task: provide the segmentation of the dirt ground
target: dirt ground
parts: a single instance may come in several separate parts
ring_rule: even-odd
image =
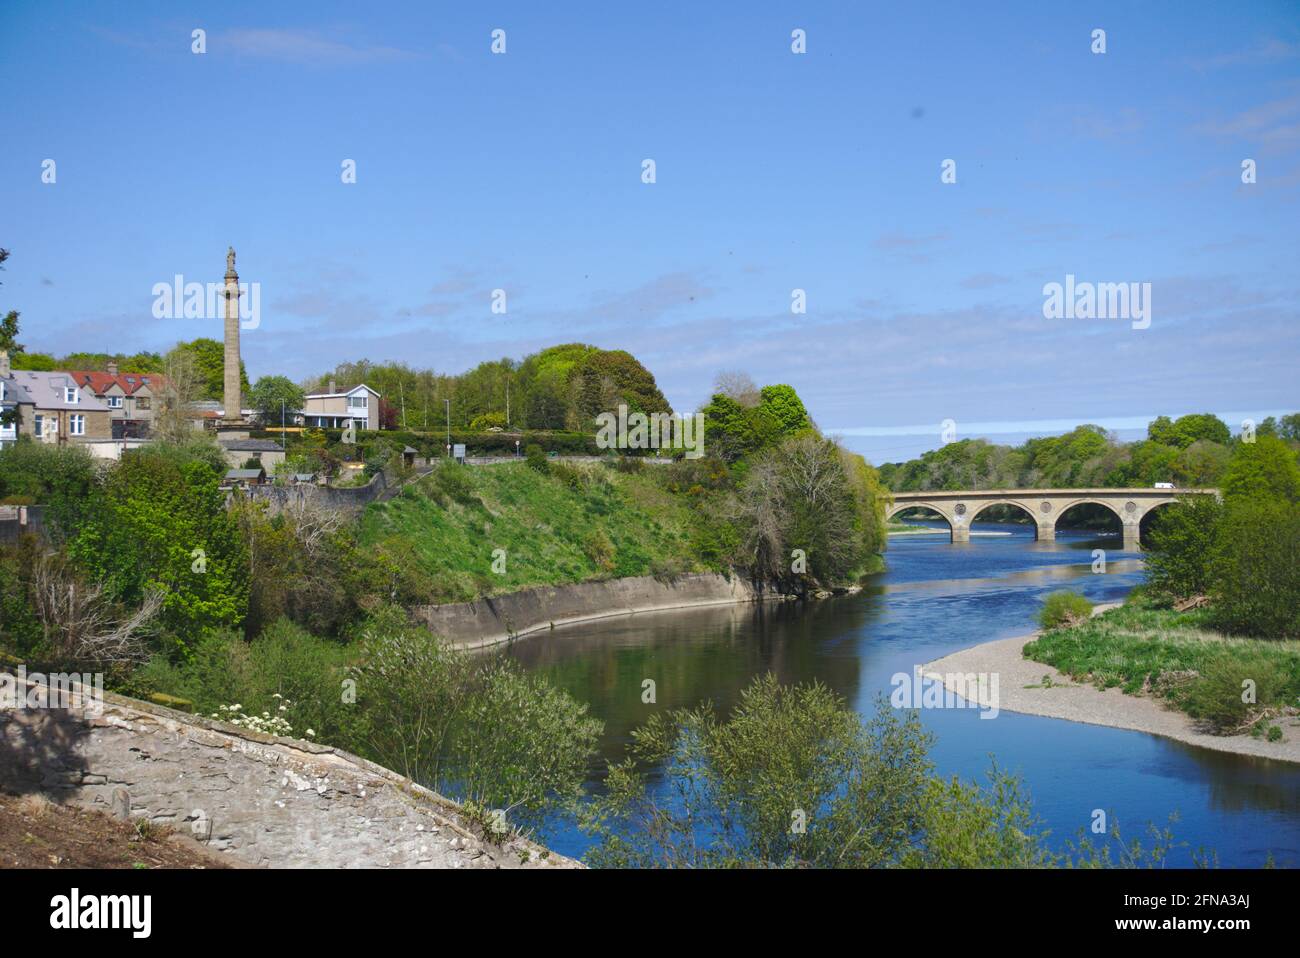
[[[16,796],[0,793],[0,868],[227,868],[220,857],[186,836],[172,834],[168,830],[121,821],[105,813],[52,803],[39,795]]]

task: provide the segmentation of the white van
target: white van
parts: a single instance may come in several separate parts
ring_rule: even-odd
[[[1154,482],[1154,488],[1161,489],[1171,489],[1175,488],[1174,484],[1170,482]]]

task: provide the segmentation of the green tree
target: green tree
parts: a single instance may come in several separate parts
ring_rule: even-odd
[[[1173,444],[1181,448],[1185,448],[1198,440],[1206,440],[1218,443],[1227,443],[1231,437],[1229,427],[1216,416],[1210,413],[1184,415],[1173,423]]]
[[[1293,502],[1300,500],[1300,467],[1297,463],[1297,453],[1283,441],[1271,436],[1257,436],[1255,442],[1237,444],[1223,474],[1220,488],[1225,499],[1252,498],[1262,500],[1272,499]]]
[[[194,398],[198,400],[221,401],[224,396],[224,345],[219,341],[209,338],[198,338],[192,341],[178,343],[165,359],[165,364],[176,363],[178,353],[188,354],[198,379],[198,393]],[[240,367],[241,391],[247,393],[249,386],[246,370],[241,359]]]
[[[1220,535],[1220,525],[1224,512],[1223,504],[1212,495],[1188,497],[1159,509],[1152,520],[1150,548],[1147,555],[1148,580],[1153,591],[1171,598],[1181,598],[1211,593],[1214,579],[1213,566]]]
[[[772,417],[779,425],[781,432],[786,436],[806,428],[810,425],[809,417],[803,403],[792,386],[781,384],[761,387],[759,408]]]
[[[302,410],[305,400],[305,391],[286,377],[278,375],[260,377],[249,393],[248,402],[257,413],[263,424],[279,426],[283,410],[286,425],[292,425],[294,414]]]
[[[236,524],[225,508],[225,497],[218,487],[222,471],[220,450],[199,452],[194,449],[160,445],[127,453],[105,479],[101,504],[84,522],[69,550],[82,567],[105,585],[111,598],[130,605],[139,603],[148,590],[161,590],[165,596],[161,618],[176,648],[184,651],[202,628],[238,625],[246,615],[248,591],[248,557]]]
[[[914,711],[900,714],[883,701],[865,723],[832,692],[819,684],[783,688],[770,674],[753,681],[730,716],[720,716],[712,706],[654,714],[635,732],[628,760],[610,767],[605,790],[582,815],[582,827],[599,839],[588,860],[597,867],[804,867],[859,868],[908,865],[951,866],[981,854],[983,867],[1042,865],[1052,859],[1032,830],[1036,824],[1010,779],[999,777],[991,790],[945,786],[933,779],[927,752],[931,741]],[[661,801],[651,787],[649,768],[659,768],[668,795]]]
[[[1212,616],[1215,624],[1227,631],[1267,638],[1300,638],[1300,504],[1294,500],[1238,497],[1228,503],[1222,523],[1214,563]]]
[[[51,533],[58,540],[75,535],[85,517],[98,509],[97,465],[84,446],[52,446],[25,438],[0,452],[0,503],[10,497],[22,497],[45,507],[45,518]]]

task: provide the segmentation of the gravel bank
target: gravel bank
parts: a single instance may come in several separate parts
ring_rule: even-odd
[[[1141,731],[1209,749],[1300,764],[1300,722],[1293,718],[1280,720],[1285,740],[1273,743],[1247,735],[1221,736],[1201,732],[1187,715],[1167,708],[1153,697],[1129,695],[1116,688],[1101,690],[1090,684],[1080,684],[1050,666],[1023,658],[1023,647],[1040,633],[1035,633],[981,644],[924,665],[923,673],[959,695],[963,690],[958,681],[945,681],[945,675],[960,673],[999,673],[999,708],[1011,711],[1090,724]],[[1095,608],[1094,615],[1119,604],[1115,603]],[[1041,687],[1045,675],[1051,677],[1051,687]]]

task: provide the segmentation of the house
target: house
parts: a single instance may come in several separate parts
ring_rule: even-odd
[[[0,449],[13,444],[19,435],[22,422],[32,420],[33,400],[22,385],[12,378],[7,351],[0,351],[0,423],[11,414],[15,418],[6,425],[0,424]]]
[[[82,385],[67,372],[46,372],[14,370],[5,379],[7,384],[16,384],[31,402],[16,402],[21,418],[17,425],[16,434],[27,434],[38,440],[59,444],[75,443],[80,444],[107,443],[112,441],[111,413],[108,405],[94,396],[89,388]],[[7,355],[0,368],[8,367]]]
[[[124,439],[149,438],[165,382],[164,377],[158,374],[129,373],[119,374],[117,364],[109,362],[106,372],[90,371],[68,371],[68,375],[106,404],[110,411],[111,421],[111,438],[119,440]]]
[[[379,416],[380,393],[363,384],[344,391],[337,391],[335,383],[331,379],[328,392],[307,394],[302,412],[305,427],[317,428],[344,428],[348,420],[353,420],[357,429],[380,429]]]
[[[272,440],[242,438],[218,439],[227,461],[232,468],[241,469],[249,459],[257,459],[262,468],[274,471],[274,467],[285,460],[285,454],[280,444]]]
[[[230,469],[224,476],[224,485],[231,486],[245,487],[265,484],[266,480],[266,470],[260,469]]]

